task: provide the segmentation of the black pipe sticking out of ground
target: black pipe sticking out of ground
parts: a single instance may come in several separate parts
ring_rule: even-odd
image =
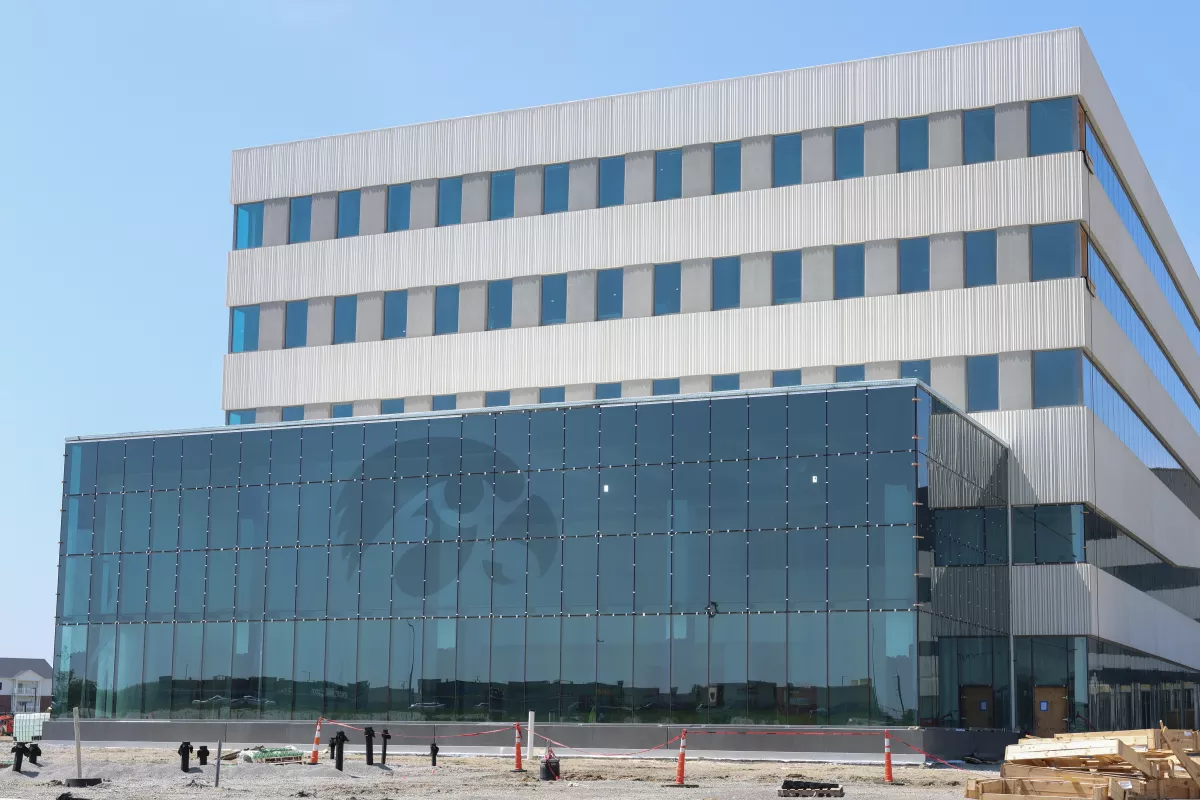
[[[190,755],[194,749],[189,741],[183,741],[177,751],[180,756],[181,762],[181,771],[188,772],[189,770]]]

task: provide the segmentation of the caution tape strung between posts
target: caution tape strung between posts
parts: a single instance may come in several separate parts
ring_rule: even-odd
[[[427,740],[431,738],[436,739],[441,739],[473,737],[499,733],[510,733],[513,729],[513,725],[509,725],[503,728],[485,731],[453,734],[429,735],[410,735],[390,733],[390,738],[405,738]],[[360,731],[364,731],[366,729],[322,717],[323,723]]]
[[[611,753],[613,752],[599,752],[589,748],[578,748],[567,745],[535,732],[535,736],[548,742],[558,747],[576,752],[600,756],[629,756],[636,755],[664,748],[682,738],[683,734],[678,735],[664,743],[642,750],[627,752]]]

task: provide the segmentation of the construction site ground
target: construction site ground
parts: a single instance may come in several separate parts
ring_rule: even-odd
[[[883,783],[883,767],[779,762],[688,760],[685,778],[699,788],[677,789],[665,787],[675,779],[675,762],[663,759],[581,758],[560,755],[561,780],[553,783],[538,781],[535,763],[526,762],[527,774],[513,774],[511,760],[488,757],[440,757],[437,769],[430,766],[428,757],[389,755],[387,768],[366,765],[362,752],[347,752],[343,772],[338,772],[323,751],[320,765],[260,765],[223,762],[220,788],[214,788],[215,764],[199,767],[193,758],[189,773],[181,773],[178,755],[170,749],[83,746],[83,775],[104,779],[98,787],[68,790],[61,782],[76,775],[73,746],[45,744],[40,767],[26,764],[22,773],[0,770],[0,798],[52,799],[70,791],[74,797],[101,800],[149,800],[156,798],[308,798],[335,800],[427,797],[454,800],[461,798],[668,798],[680,795],[701,800],[746,800],[776,797],[783,780],[789,776],[843,784],[846,798],[910,800],[962,798],[967,777],[995,777],[995,768],[974,767],[969,772],[946,768],[896,767],[894,786]]]

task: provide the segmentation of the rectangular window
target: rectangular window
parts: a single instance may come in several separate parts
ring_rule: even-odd
[[[236,307],[231,308],[230,353],[252,352],[258,350],[259,328],[259,305]]]
[[[963,163],[968,164],[995,161],[995,126],[994,107],[963,112]]]
[[[543,173],[543,213],[547,214],[568,211],[569,183],[569,164],[563,163],[545,166]]]
[[[491,391],[485,393],[485,407],[500,407],[510,405],[510,391]]]
[[[712,375],[711,384],[712,391],[731,391],[740,389],[740,376],[736,374]]]
[[[489,219],[494,220],[513,218],[515,211],[515,170],[493,172],[490,177],[490,190]]]
[[[682,194],[682,149],[673,149],[655,152],[655,200],[660,201],[680,198]]]
[[[452,394],[446,395],[434,395],[432,401],[432,410],[437,411],[456,410],[456,395]]]
[[[1081,351],[1077,349],[1038,351],[1033,352],[1033,408],[1078,405],[1082,401],[1082,362]]]
[[[360,210],[361,195],[359,190],[338,192],[337,231],[337,238],[344,238],[357,236],[359,232]]]
[[[776,135],[773,139],[773,187],[780,187],[800,184],[802,179],[802,162],[801,158],[802,134],[794,134]]]
[[[654,396],[667,395],[674,395],[680,393],[680,382],[677,377],[676,379],[654,379],[652,385],[652,392]]]
[[[618,319],[622,317],[623,309],[623,268],[617,268],[597,271],[596,304],[596,318],[599,320]]]
[[[965,233],[965,284],[967,288],[996,284],[997,265],[996,230],[974,231]]]
[[[566,296],[567,276],[563,274],[541,277],[541,325],[563,324],[566,320]]]
[[[387,232],[408,230],[410,225],[410,214],[411,188],[410,184],[396,184],[388,187],[387,206]]]
[[[835,382],[839,383],[852,382],[859,382],[865,380],[865,365],[843,365],[835,367]]]
[[[928,117],[916,117],[899,120],[898,131],[898,173],[928,169]]]
[[[560,403],[565,401],[565,387],[544,387],[539,390],[539,403]]]
[[[913,378],[921,380],[927,385],[931,385],[931,364],[930,360],[914,360],[900,362],[900,378]]]
[[[384,303],[384,330],[383,335],[384,339],[404,338],[406,334],[407,318],[407,290],[385,292]]]
[[[800,386],[802,382],[801,369],[793,369],[791,370],[777,370],[772,373],[772,387]]]
[[[900,240],[898,244],[899,266],[899,293],[907,293],[925,291],[929,291],[930,243],[928,237],[917,238]]]
[[[1072,151],[1081,149],[1076,128],[1078,120],[1078,105],[1074,96],[1051,100],[1031,102],[1028,109],[1029,125],[1029,156],[1033,156]]]
[[[1031,279],[1037,281],[1078,276],[1078,249],[1080,242],[1080,235],[1077,223],[1070,222],[1056,224],[1031,226],[1030,231],[1031,265]]]
[[[999,406],[998,393],[998,355],[983,355],[966,358],[967,374],[967,412],[973,412],[997,410]]]
[[[851,298],[864,296],[865,290],[865,248],[862,244],[837,246],[835,250],[835,299]]]
[[[353,416],[353,404],[351,403],[332,404],[332,418],[348,418]]]
[[[741,161],[741,141],[736,141],[715,144],[713,150],[713,194],[720,194],[740,191]]]
[[[595,399],[599,400],[606,399],[616,399],[621,397],[621,385],[618,381],[611,383],[606,383],[596,384],[595,391]]]
[[[435,335],[454,333],[458,332],[459,294],[459,287],[455,285],[437,287],[435,293],[435,320],[434,331]]]
[[[240,250],[261,247],[263,236],[264,210],[264,202],[237,205],[236,213],[235,249]]]
[[[864,173],[864,127],[860,125],[835,128],[835,179],[840,180],[862,177]]]
[[[282,408],[282,422],[302,421],[304,418],[304,407],[302,406],[288,406]]]
[[[235,425],[254,424],[255,422],[256,412],[253,408],[248,410],[232,410],[227,412],[227,425]]]
[[[511,327],[512,315],[512,280],[500,280],[498,281],[489,281],[487,289],[488,313],[487,325],[489,330],[506,329]]]
[[[399,414],[404,413],[405,407],[405,400],[402,398],[386,399],[381,401],[381,414]]]
[[[289,243],[299,243],[311,241],[311,218],[312,196],[291,198],[289,205]]]
[[[772,282],[773,304],[782,304],[801,302],[802,273],[802,250],[773,253],[772,259]]]
[[[625,162],[624,155],[599,159],[599,191],[598,204],[600,208],[615,206],[624,204]]]
[[[679,263],[655,264],[654,269],[654,315],[674,314],[680,312],[680,280],[681,272]]]
[[[438,209],[437,226],[445,226],[459,224],[461,220],[462,188],[462,177],[440,179],[438,183]]]
[[[333,344],[351,343],[356,340],[357,302],[357,295],[335,297],[334,308],[334,323]]]
[[[302,347],[306,345],[307,334],[308,300],[288,301],[285,307],[285,335],[284,348],[291,348]]]
[[[740,307],[740,257],[713,258],[712,269],[712,310]]]

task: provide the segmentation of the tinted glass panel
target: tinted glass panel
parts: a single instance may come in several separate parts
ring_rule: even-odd
[[[652,383],[652,393],[654,396],[679,394],[680,390],[680,384],[679,379],[655,379]]]
[[[679,263],[655,264],[654,269],[654,315],[680,313],[680,290],[681,268]]]
[[[489,330],[510,328],[512,319],[512,280],[501,280],[499,281],[490,281],[487,286],[488,315],[487,322]]]
[[[455,285],[437,287],[435,293],[435,318],[434,331],[435,335],[454,333],[458,332],[459,292],[459,287]]]
[[[902,361],[900,367],[900,378],[915,378],[921,380],[927,385],[931,385],[931,362],[928,360],[917,360],[913,361]]]
[[[971,412],[997,410],[999,406],[998,393],[999,389],[998,368],[998,355],[981,355],[967,358],[967,410]]]
[[[565,274],[541,277],[541,325],[560,324],[566,322],[566,306],[567,278]]]
[[[543,213],[554,213],[568,210],[570,164],[555,164],[544,167]]]
[[[624,186],[625,160],[623,155],[600,159],[599,166],[599,207],[608,207],[624,204]]]
[[[359,231],[360,203],[361,196],[358,190],[338,192],[337,234],[338,238],[357,236]]]
[[[385,399],[381,401],[381,414],[397,414],[404,413],[404,399]]]
[[[1082,358],[1079,350],[1070,349],[1066,350],[1038,351],[1033,352],[1033,408],[1057,406],[1078,405],[1082,400]]]
[[[865,289],[865,248],[862,244],[838,246],[835,251],[835,298],[840,299],[858,297],[863,297]]]
[[[772,373],[772,387],[800,386],[802,382],[801,370],[777,370]]]
[[[299,301],[289,301],[285,308],[285,337],[284,344],[285,348],[305,347],[307,336],[308,302],[304,300]]]
[[[485,407],[497,407],[510,405],[510,393],[507,391],[494,391],[485,393]]]
[[[778,187],[794,185],[801,183],[801,134],[794,134],[778,135],[773,138],[773,186]]]
[[[839,180],[860,177],[864,176],[864,129],[862,125],[837,128],[835,132],[835,179]]]
[[[1033,226],[1030,229],[1031,276],[1034,281],[1071,277],[1076,277],[1078,273],[1080,234],[1077,223],[1063,223],[1051,225]]]
[[[682,149],[656,151],[655,158],[655,201],[681,198],[682,194]]]
[[[388,187],[387,208],[387,231],[391,232],[409,229],[410,219],[410,210],[411,188],[409,184],[396,184]]]
[[[490,195],[489,218],[493,220],[510,218],[514,216],[515,199],[515,171],[509,170],[492,173],[490,177]]]
[[[772,257],[772,287],[774,304],[794,303],[801,301],[801,294],[802,254],[800,250],[774,253]]]
[[[729,374],[727,375],[716,375],[712,376],[711,383],[712,391],[730,391],[740,389],[740,379],[738,374]]]
[[[461,223],[462,187],[462,177],[440,179],[438,183],[438,212],[437,225],[443,226]]]
[[[456,395],[434,395],[432,402],[432,410],[437,411],[447,411],[456,409]]]
[[[929,238],[901,239],[898,244],[899,266],[899,292],[905,293],[929,290],[929,267],[930,259]]]
[[[602,270],[597,272],[597,299],[596,314],[598,320],[616,319],[621,318],[623,309],[623,269],[618,268],[614,269]]]
[[[311,218],[312,200],[311,196],[291,198],[289,205],[289,243],[298,243],[310,241],[311,236]]]
[[[712,306],[713,310],[738,307],[740,303],[740,257],[713,258],[712,267]]]
[[[236,207],[236,215],[235,250],[262,247],[264,208],[264,203],[243,204]]]
[[[865,365],[843,365],[835,367],[835,381],[838,383],[862,381],[865,380]]]
[[[993,107],[963,112],[963,138],[964,164],[970,164],[995,160],[995,119]]]
[[[739,191],[741,187],[741,141],[716,143],[713,148],[713,194],[719,194]]]
[[[1077,150],[1080,146],[1077,129],[1078,119],[1078,102],[1072,97],[1029,103],[1029,156],[1035,156]]]
[[[595,400],[621,398],[621,383],[605,383],[603,384],[596,384],[595,391]]]
[[[921,170],[928,168],[928,156],[929,152],[928,137],[928,117],[917,117],[916,118],[900,119],[898,127],[898,172]]]
[[[407,318],[407,290],[385,292],[384,303],[384,339],[404,338],[406,334]]]
[[[259,329],[259,306],[244,306],[231,309],[230,352],[235,353],[256,351],[258,347]]]
[[[356,330],[358,298],[353,296],[343,296],[335,298],[334,307],[334,321],[333,344],[351,343],[355,341],[356,335]]]
[[[994,285],[996,281],[997,252],[996,247],[996,230],[974,231],[965,233],[965,282],[967,287]]]

